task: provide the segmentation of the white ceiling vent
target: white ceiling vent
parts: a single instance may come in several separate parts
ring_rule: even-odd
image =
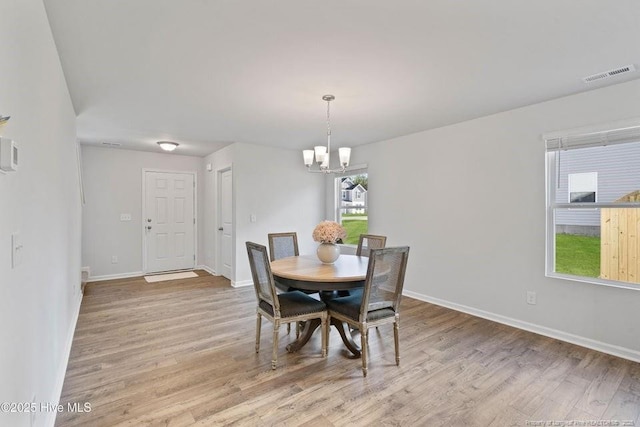
[[[619,68],[603,72],[591,75],[583,78],[584,83],[590,83],[592,82],[610,78],[616,76],[623,74],[634,72],[635,68],[633,64],[625,66]]]
[[[112,142],[102,142],[101,144],[105,146],[112,147],[119,147],[123,144],[120,143]]]

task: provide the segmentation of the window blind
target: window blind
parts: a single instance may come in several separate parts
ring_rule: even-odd
[[[594,147],[635,142],[640,142],[640,119],[636,119],[626,125],[617,127],[612,127],[608,129],[578,132],[572,132],[548,134],[543,136],[547,151],[569,150],[572,149]]]

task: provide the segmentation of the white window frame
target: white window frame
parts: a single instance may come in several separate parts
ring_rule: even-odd
[[[634,142],[640,142],[640,118],[636,118],[605,125],[551,133],[543,135],[546,146],[546,228],[545,255],[545,275],[549,277],[607,286],[627,289],[640,290],[640,284],[597,278],[559,273],[555,271],[555,212],[560,209],[587,210],[606,208],[640,208],[640,203],[599,203],[596,194],[596,202],[578,203],[556,203],[556,194],[558,174],[558,165],[562,158],[562,153],[568,149],[575,149]]]

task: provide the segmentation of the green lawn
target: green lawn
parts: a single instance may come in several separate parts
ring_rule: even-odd
[[[589,277],[599,277],[600,273],[600,237],[595,237],[565,234],[556,234],[556,272]]]
[[[347,233],[347,237],[343,243],[348,244],[352,244],[357,245],[358,243],[360,234],[366,234],[368,229],[368,220],[354,220],[342,219],[342,225],[345,229]]]

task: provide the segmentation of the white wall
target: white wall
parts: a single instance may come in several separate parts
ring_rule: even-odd
[[[75,143],[76,134],[75,116],[46,15],[42,0],[7,0],[2,2],[0,17],[0,114],[13,116],[1,133],[19,143],[19,171],[0,175],[0,326],[0,402],[31,402],[34,395],[38,403],[58,403],[80,299],[80,229],[81,213]],[[11,233],[19,230],[22,241],[22,265],[11,269]],[[0,426],[30,426],[30,415],[0,413]],[[54,413],[36,413],[36,425],[46,425]]]
[[[142,170],[154,168],[160,170],[197,172],[197,196],[198,252],[197,265],[203,264],[204,255],[204,225],[202,220],[204,211],[203,170],[202,158],[172,154],[145,152],[88,146],[84,145],[82,149],[82,160],[85,201],[82,232],[82,259],[83,267],[90,267],[91,278],[103,278],[109,276],[140,274],[143,268],[142,251]],[[123,213],[130,213],[133,221],[121,222],[119,216]],[[113,265],[111,261],[112,256],[118,256],[118,263]]]
[[[324,206],[324,181],[321,175],[307,173],[299,151],[275,148],[243,143],[236,143],[205,158],[205,163],[214,163],[214,170],[207,178],[207,222],[212,218],[211,226],[207,227],[206,241],[207,263],[214,263],[216,258],[217,238],[217,182],[217,169],[224,169],[233,163],[233,181],[235,230],[234,267],[232,282],[237,285],[250,284],[251,277],[246,250],[245,241],[253,241],[267,246],[267,234],[273,232],[295,231],[298,235],[300,253],[313,253],[317,247],[311,236],[314,227],[323,219]],[[256,215],[256,223],[250,222],[251,214]],[[206,264],[214,269],[214,264]]]
[[[388,235],[388,245],[411,245],[405,289],[438,302],[609,351],[640,360],[640,292],[549,278],[545,278],[545,159],[542,133],[640,116],[640,80],[567,97],[437,129],[355,148],[353,163],[368,163],[370,189],[370,231]],[[537,291],[537,305],[526,305],[526,290]]]
[[[232,167],[237,144],[232,144],[205,157],[203,161],[205,169],[204,176],[204,263],[212,272],[219,274],[218,258],[217,249],[219,234],[218,229],[219,225],[218,192],[218,176],[219,172]],[[211,164],[211,171],[206,170],[206,164]],[[232,277],[234,273],[232,270]]]

